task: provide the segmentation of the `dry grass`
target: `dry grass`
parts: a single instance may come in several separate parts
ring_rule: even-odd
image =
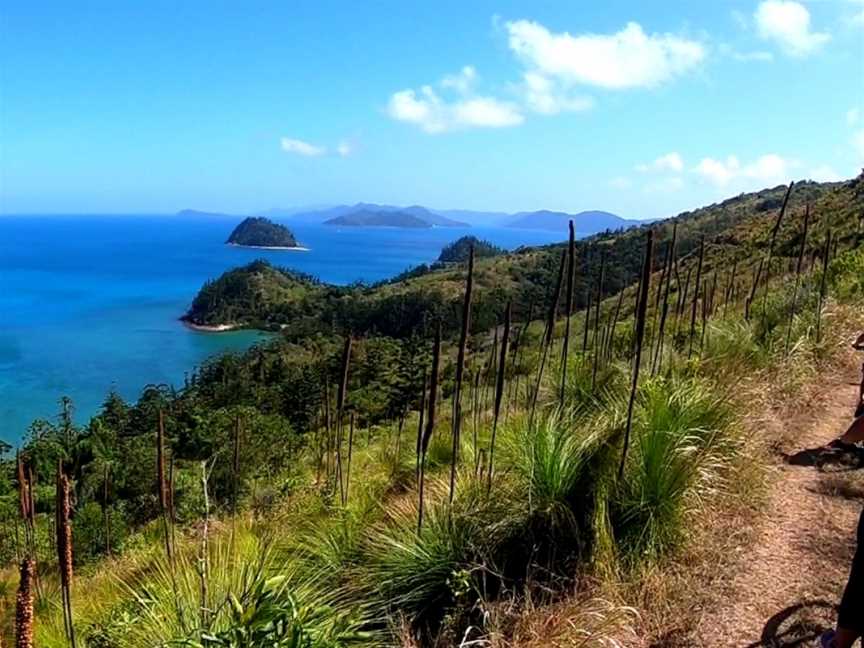
[[[825,356],[819,361],[794,356],[783,368],[764,371],[734,385],[741,413],[741,458],[727,476],[725,487],[715,494],[693,523],[688,544],[664,562],[647,566],[620,583],[609,585],[609,597],[628,602],[641,612],[635,638],[618,636],[626,645],[657,648],[745,645],[729,638],[730,628],[768,621],[756,601],[779,589],[770,582],[754,582],[771,569],[784,584],[788,596],[812,603],[792,609],[776,631],[798,632],[801,637],[831,616],[831,606],[817,603],[836,596],[837,584],[847,572],[852,536],[848,512],[835,504],[838,500],[858,506],[864,495],[864,476],[848,472],[817,477],[805,472],[796,486],[788,483],[784,458],[806,445],[821,445],[842,432],[846,389],[853,389],[844,378],[856,374],[847,340],[861,319],[852,307],[829,306],[832,336],[825,344]],[[788,511],[785,520],[771,519],[775,510],[798,505],[813,490],[818,498],[809,512]],[[782,556],[772,555],[772,547],[793,548]],[[818,567],[801,564],[802,555]],[[763,571],[754,570],[754,561],[758,561]],[[819,587],[817,581],[825,581],[826,587]],[[761,600],[763,609],[771,604]]]

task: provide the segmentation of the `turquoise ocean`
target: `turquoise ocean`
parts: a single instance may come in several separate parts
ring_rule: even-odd
[[[245,349],[263,338],[258,332],[201,333],[190,330],[178,320],[205,280],[218,277],[224,271],[260,258],[319,277],[322,281],[339,284],[386,279],[414,265],[434,261],[443,246],[469,232],[508,249],[563,240],[566,234],[503,228],[437,228],[421,230],[378,228],[347,228],[286,222],[309,251],[266,251],[225,246],[224,241],[239,219],[218,217],[68,215],[60,216],[0,216],[0,440],[17,444],[34,418],[56,418],[61,396],[72,398],[77,422],[83,423],[96,412],[111,388],[133,401],[146,384],[183,385],[184,376],[213,354]]]

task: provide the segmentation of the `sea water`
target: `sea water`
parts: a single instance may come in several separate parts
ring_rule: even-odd
[[[347,228],[286,222],[308,251],[273,251],[226,246],[224,242],[239,218],[195,216],[6,216],[0,217],[0,440],[17,444],[34,418],[55,418],[61,396],[73,399],[76,420],[82,424],[97,411],[110,389],[133,401],[147,384],[183,385],[183,378],[210,355],[247,348],[264,337],[258,332],[201,333],[188,329],[179,320],[203,282],[231,268],[262,257],[278,265],[300,270],[332,283],[371,282],[387,278],[418,264],[432,262],[445,244],[470,233],[508,249],[563,240],[566,234],[503,228],[439,228],[425,229]]]

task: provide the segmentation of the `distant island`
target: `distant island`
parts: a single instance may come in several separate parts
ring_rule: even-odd
[[[359,227],[391,227],[416,229],[431,228],[433,224],[413,214],[400,211],[367,211],[363,210],[338,216],[325,221],[323,225]]]
[[[227,244],[248,247],[279,249],[302,249],[291,231],[283,225],[275,223],[264,217],[248,217],[241,222],[232,232],[226,242]]]
[[[277,209],[268,210],[260,215],[290,218],[294,222],[300,222],[357,226],[367,226],[420,227],[406,216],[418,219],[427,225],[435,227],[470,227],[469,223],[451,218],[418,205],[400,207],[370,203],[358,203],[353,205],[341,205],[323,209],[304,212],[291,212],[287,210]],[[396,220],[389,217],[395,215],[399,222],[412,223],[407,225],[393,224]],[[343,217],[350,219],[345,221],[337,220]],[[369,219],[372,222],[361,222]]]
[[[512,228],[560,231],[566,231],[570,220],[573,220],[576,231],[581,234],[597,233],[608,230],[612,231],[633,226],[638,222],[625,219],[609,212],[596,210],[584,211],[574,214],[544,210],[518,213],[505,225]]]
[[[479,239],[475,236],[469,235],[460,238],[443,248],[438,258],[438,263],[462,263],[467,261],[469,256],[471,246],[473,245],[474,251],[475,259],[497,256],[505,253],[504,249],[498,247],[487,241]]]
[[[563,232],[566,236],[568,222],[573,219],[578,236],[587,236],[607,231],[612,232],[650,222],[646,220],[626,219],[608,211],[590,210],[575,213],[547,210],[511,213],[501,212],[489,212],[455,209],[438,210],[419,205],[401,206],[361,202],[351,205],[338,205],[320,208],[273,208],[259,212],[260,216],[283,218],[294,223],[311,223],[361,227],[365,226],[418,227],[421,225],[406,217],[411,216],[434,227],[468,228],[474,226],[499,227]]]

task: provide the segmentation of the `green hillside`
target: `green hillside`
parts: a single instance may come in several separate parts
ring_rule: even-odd
[[[204,286],[186,317],[198,324],[236,324],[283,330],[294,341],[316,333],[378,334],[402,338],[427,331],[430,320],[442,320],[446,337],[459,331],[459,307],[465,268],[424,266],[380,284],[339,287],[322,284],[261,262],[231,271]],[[671,243],[673,225],[678,224],[676,254],[685,272],[702,237],[706,238],[706,275],[717,269],[729,272],[736,261],[741,262],[741,277],[752,269],[766,248],[787,187],[779,186],[713,204],[651,225],[657,242],[654,269],[659,269]],[[478,256],[475,279],[479,292],[471,331],[488,330],[497,319],[502,304],[512,299],[515,320],[526,318],[533,305],[538,308],[548,296],[565,244],[520,249],[512,253],[493,257]],[[811,204],[813,234],[822,237],[830,225],[837,240],[846,243],[861,232],[862,189],[860,177],[845,183],[802,183],[794,186],[776,244],[775,256],[790,259],[796,255],[796,242],[805,205]],[[612,295],[635,282],[640,270],[642,241],[647,224],[615,234],[598,235],[576,242],[575,308],[585,308],[604,265],[603,295]]]
[[[708,520],[744,503],[757,506],[764,458],[754,450],[744,423],[755,397],[795,396],[841,349],[864,309],[864,180],[794,186],[781,222],[785,186],[738,197],[661,222],[573,243],[572,265],[566,242],[477,260],[472,285],[471,330],[461,333],[467,266],[426,269],[371,286],[336,287],[259,261],[231,271],[202,288],[187,316],[193,321],[274,328],[282,333],[245,353],[219,356],[191,373],[181,389],[148,384],[134,403],[108,393],[100,414],[78,427],[64,399],[58,418],[33,422],[18,455],[0,457],[0,571],[0,637],[13,636],[16,591],[33,558],[39,571],[35,610],[35,646],[67,647],[70,621],[80,646],[104,648],[233,647],[237,648],[382,646],[517,645],[614,645],[636,621],[633,609],[665,601],[663,588],[639,590],[689,566],[673,562]],[[677,222],[675,257],[666,259]]]

